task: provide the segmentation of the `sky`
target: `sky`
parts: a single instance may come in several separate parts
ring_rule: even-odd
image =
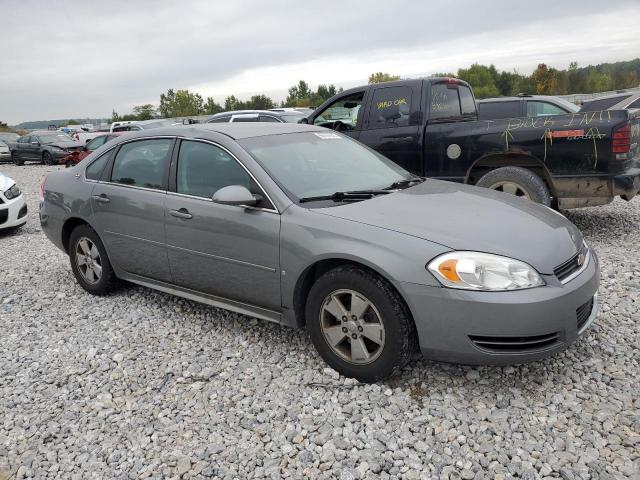
[[[382,71],[407,77],[424,76],[438,72],[453,72],[477,62],[528,74],[540,63],[566,69],[572,60],[585,65],[634,59],[640,56],[640,1],[540,0],[526,2],[499,0],[470,1],[354,0],[299,2],[275,0],[90,1],[1,0],[0,11],[0,120],[13,125],[23,121],[67,118],[110,117],[113,109],[121,114],[130,113],[133,106],[147,103],[158,104],[160,94],[170,88],[194,91],[222,102],[231,94],[243,99],[262,92],[279,101],[285,98],[289,87],[304,78],[313,88],[322,83],[345,87],[366,83],[369,73]]]

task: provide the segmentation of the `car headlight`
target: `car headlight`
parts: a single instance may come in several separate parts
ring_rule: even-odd
[[[431,261],[427,266],[428,270],[433,273],[440,283],[446,287],[470,290],[493,291],[505,291],[523,289],[541,286],[545,284],[538,272],[532,267],[524,262],[506,257],[485,253],[465,251],[445,253]]]
[[[21,194],[21,192],[19,188],[15,183],[14,185],[4,192],[4,196],[9,200],[10,200],[17,197]]]
[[[64,148],[56,146],[51,146],[52,150],[59,152],[64,152],[65,150]]]

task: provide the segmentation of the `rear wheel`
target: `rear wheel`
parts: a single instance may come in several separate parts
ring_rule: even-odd
[[[376,274],[356,266],[342,266],[328,272],[318,279],[309,292],[306,308],[306,325],[315,348],[329,365],[344,376],[352,377],[364,382],[375,382],[394,375],[408,362],[417,345],[415,330],[411,316],[403,300],[387,282]]]
[[[104,247],[100,239],[95,231],[87,225],[80,225],[74,229],[70,236],[69,247],[69,254],[72,270],[77,281],[84,289],[93,294],[98,295],[104,295],[110,292],[115,286],[116,278]]]
[[[42,162],[46,165],[52,165],[53,163],[53,158],[50,152],[44,151],[42,157]]]
[[[482,176],[476,185],[528,199],[547,206],[551,205],[551,196],[548,188],[545,182],[535,173],[527,168],[519,167],[502,167],[491,171]]]
[[[14,150],[11,155],[12,162],[16,165],[18,166],[22,166],[24,164],[24,160],[20,158],[20,156],[18,152]]]

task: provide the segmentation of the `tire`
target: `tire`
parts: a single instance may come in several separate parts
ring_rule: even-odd
[[[513,193],[514,186],[517,192],[516,196],[524,197],[541,204],[548,206],[551,204],[551,196],[548,188],[545,182],[535,173],[527,168],[519,167],[501,167],[487,173],[479,179],[476,185],[482,187],[488,188],[509,193]]]
[[[327,364],[344,376],[355,378],[362,382],[372,383],[394,375],[406,364],[417,349],[417,336],[414,324],[407,306],[395,290],[382,278],[371,272],[353,265],[337,267],[325,273],[315,282],[308,295],[305,312],[307,330],[316,349]],[[348,315],[358,313],[357,320],[338,318],[328,311],[336,308],[335,297],[344,306],[349,305]],[[362,346],[366,349],[369,359],[359,358]],[[371,342],[364,332],[365,327],[368,334],[377,338],[376,342]],[[359,302],[357,306],[352,303],[353,294]],[[335,347],[330,346],[330,336],[335,340],[331,342]],[[341,341],[337,341],[341,334],[345,337]],[[363,310],[366,301],[370,305]],[[352,355],[356,347],[356,355]]]
[[[112,291],[115,287],[117,280],[103,244],[96,232],[86,224],[77,226],[71,233],[69,243],[69,256],[72,270],[77,281],[86,291],[95,295],[105,295]],[[91,257],[91,262],[93,266],[98,265],[101,271],[99,277],[98,276],[95,269],[88,266],[86,261],[87,257]],[[94,272],[90,276],[87,271],[90,269]],[[89,256],[82,253],[89,251]],[[95,247],[97,251],[97,256],[96,253],[92,247]],[[85,257],[84,261],[78,257]],[[94,281],[89,280],[92,276]]]
[[[46,165],[53,165],[53,158],[50,152],[44,151],[42,155],[42,163]]]
[[[24,160],[20,158],[20,156],[17,151],[13,151],[11,157],[12,161],[15,165],[20,166],[24,165]]]

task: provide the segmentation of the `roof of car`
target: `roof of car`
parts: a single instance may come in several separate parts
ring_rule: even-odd
[[[300,116],[304,116],[304,112],[288,110],[290,111],[260,110],[237,110],[233,111],[227,111],[218,113],[211,116],[210,119],[214,118],[218,118],[224,116],[238,115],[249,114],[266,114],[277,117],[282,116],[288,116],[294,114],[299,114]]]
[[[489,98],[477,100],[478,103],[488,103],[510,101],[518,101],[526,99],[529,100],[554,100],[559,97],[547,95],[519,95],[517,96],[510,96]]]
[[[324,128],[306,124],[290,123],[250,122],[242,123],[212,123],[196,124],[177,126],[132,132],[126,132],[136,138],[148,136],[168,135],[187,136],[191,136],[196,138],[204,133],[215,132],[225,135],[235,140],[264,136],[286,134],[304,132],[332,132]]]

